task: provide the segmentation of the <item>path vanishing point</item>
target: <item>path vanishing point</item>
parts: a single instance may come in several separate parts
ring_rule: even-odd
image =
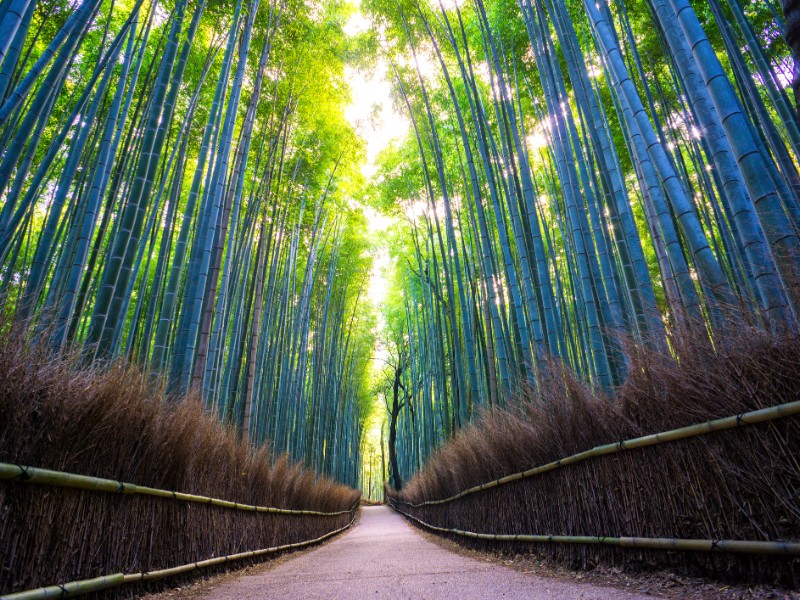
[[[361,519],[357,526],[332,542],[292,558],[274,568],[266,564],[262,572],[248,574],[218,585],[211,586],[192,597],[212,600],[311,599],[480,599],[507,598],[532,600],[562,598],[625,600],[650,597],[621,590],[524,574],[500,565],[481,561],[451,552],[426,539],[400,516],[384,506],[363,508]]]

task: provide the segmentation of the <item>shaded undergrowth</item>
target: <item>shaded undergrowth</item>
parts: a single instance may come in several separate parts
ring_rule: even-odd
[[[23,335],[0,335],[0,461],[107,478],[256,505],[334,512],[353,508],[360,493],[323,478],[282,458],[273,463],[267,449],[253,450],[213,416],[205,413],[196,398],[171,398],[135,367],[119,363],[104,367],[80,367],[76,360],[52,358],[24,341]],[[353,514],[333,516],[297,516],[254,513],[143,496],[111,494],[16,483],[0,483],[0,594],[115,573],[136,573],[180,565],[214,557],[313,539],[349,524]],[[131,594],[143,588],[129,585],[106,594]],[[176,578],[169,578],[164,585],[175,585]],[[206,574],[198,571],[188,577]]]
[[[489,533],[799,541],[800,522],[800,417],[791,418],[595,458],[547,473],[463,497],[448,504],[402,508],[411,514],[438,527]],[[703,338],[684,336],[676,348],[680,361],[669,354],[631,346],[630,377],[613,399],[591,391],[560,366],[552,364],[549,378],[540,382],[539,391],[530,390],[508,410],[488,410],[478,422],[445,444],[396,498],[413,503],[449,497],[467,488],[605,444],[724,417],[800,399],[800,339],[797,335],[779,336],[743,327],[721,347],[715,348]],[[607,546],[560,544],[514,544],[453,538],[461,543],[540,555],[581,570],[603,563],[639,570],[666,568],[732,580],[761,581],[796,586],[800,569],[799,559],[773,556],[710,554],[616,548]]]

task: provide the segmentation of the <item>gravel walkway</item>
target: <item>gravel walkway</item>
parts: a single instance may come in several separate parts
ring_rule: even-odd
[[[355,528],[336,540],[256,574],[248,574],[203,591],[195,596],[213,600],[300,599],[476,599],[513,598],[534,600],[560,598],[618,600],[650,597],[615,589],[527,575],[496,564],[481,561],[451,552],[425,539],[401,517],[386,507],[363,507],[361,520]]]

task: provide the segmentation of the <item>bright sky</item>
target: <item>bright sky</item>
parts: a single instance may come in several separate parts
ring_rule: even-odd
[[[394,112],[390,97],[390,83],[386,80],[387,64],[380,58],[374,72],[369,74],[350,68],[345,72],[353,92],[352,103],[345,108],[345,116],[367,143],[367,163],[362,170],[365,176],[370,177],[375,173],[375,158],[394,139],[400,138],[408,129],[408,123],[405,117]]]
[[[345,116],[358,133],[366,141],[367,161],[361,169],[366,178],[370,178],[375,175],[377,168],[375,162],[380,152],[385,149],[392,140],[400,138],[409,130],[409,124],[405,116],[397,113],[393,109],[390,95],[391,87],[387,79],[387,64],[383,59],[379,59],[374,72],[370,74],[349,68],[346,74],[352,90],[352,103],[345,108]],[[385,300],[388,284],[386,277],[391,262],[386,248],[379,245],[376,250],[369,288],[369,297],[377,308]],[[393,219],[382,214],[369,207],[362,207],[368,221],[369,231],[373,239],[380,239],[382,233],[393,223]],[[345,34],[352,36],[368,30],[373,24],[358,10],[356,1],[356,10],[344,27]]]

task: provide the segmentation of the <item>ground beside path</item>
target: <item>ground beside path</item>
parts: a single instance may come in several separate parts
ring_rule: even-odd
[[[212,600],[309,599],[471,599],[514,598],[535,600],[560,598],[624,600],[650,597],[621,590],[524,574],[494,563],[481,561],[452,552],[426,539],[400,516],[386,507],[363,507],[361,519],[357,526],[339,538],[318,548],[287,559],[276,566],[267,566],[207,587],[193,590],[191,598]]]

